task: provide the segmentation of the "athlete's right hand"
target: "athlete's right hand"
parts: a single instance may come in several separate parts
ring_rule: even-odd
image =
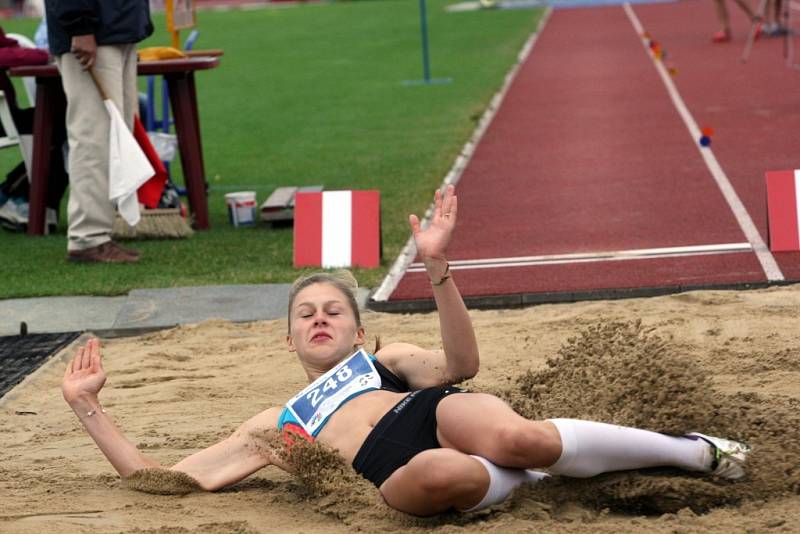
[[[86,34],[88,35],[73,36],[71,39],[71,51],[85,71],[93,67],[96,61],[97,45],[94,34]]]
[[[434,204],[434,211],[427,228],[422,229],[420,219],[414,214],[409,215],[409,222],[419,256],[427,266],[429,260],[442,262],[446,263],[446,252],[455,227],[458,205],[454,185],[448,185],[444,193],[439,190],[435,191]]]
[[[68,363],[62,383],[62,392],[66,401],[71,404],[88,396],[96,396],[105,384],[106,376],[102,364],[99,340],[92,337],[85,346],[78,347],[75,357]]]

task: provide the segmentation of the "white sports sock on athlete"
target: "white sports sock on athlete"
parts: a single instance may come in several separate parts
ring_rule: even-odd
[[[594,476],[601,473],[650,467],[676,467],[692,471],[709,471],[712,461],[712,452],[710,446],[704,441],[671,436],[639,429],[589,421],[566,419],[550,419],[560,433],[562,444],[562,453],[558,460],[547,469],[554,474],[582,478]]]
[[[507,468],[499,467],[483,457],[470,455],[482,464],[489,474],[490,481],[487,492],[481,501],[476,505],[468,509],[461,511],[466,512],[476,511],[504,501],[516,487],[525,482],[537,482],[550,475],[539,471]]]

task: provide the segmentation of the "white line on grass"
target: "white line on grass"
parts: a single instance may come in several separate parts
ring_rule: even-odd
[[[465,144],[450,170],[444,179],[441,187],[443,191],[450,184],[456,185],[470,160],[478,144],[502,103],[507,92],[515,78],[520,68],[529,55],[552,12],[552,8],[548,7],[545,11],[537,28],[525,43],[518,56],[518,60],[506,76],[503,86],[495,95],[481,118],[469,141]],[[416,255],[415,242],[411,235],[381,284],[371,297],[375,301],[382,302],[387,300],[395,289],[404,274]],[[433,212],[433,203],[423,217],[422,226],[427,227]]]
[[[668,92],[675,107],[683,121],[709,170],[716,182],[735,217],[743,233],[750,243],[769,281],[783,281],[784,277],[776,261],[759,233],[745,207],[741,201],[710,147],[701,147],[698,142],[701,136],[701,131],[685,104],[667,70],[660,61],[654,60],[653,62]],[[651,55],[644,35],[644,29],[629,3],[625,3],[623,7],[647,54]]]

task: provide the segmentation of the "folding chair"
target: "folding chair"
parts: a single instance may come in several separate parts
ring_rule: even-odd
[[[15,91],[7,73],[3,70],[0,81],[0,122],[6,135],[0,139],[0,148],[19,145],[27,171],[30,171],[32,158],[32,135],[19,135],[11,111],[12,107],[17,109],[18,105]],[[23,83],[30,106],[35,105],[36,81],[31,77],[24,77]],[[7,33],[6,37],[16,40],[22,48],[37,48],[32,40],[22,34]]]
[[[22,79],[29,105],[31,107],[35,106],[36,84],[35,78],[31,77],[23,77]],[[13,33],[6,33],[6,37],[16,40],[22,48],[37,48],[36,44],[31,39],[24,35]]]
[[[11,111],[12,107],[16,108],[16,96],[12,85],[5,70],[0,70],[0,121],[4,134],[0,138],[0,149],[16,146],[20,148],[23,158],[25,170],[29,171],[31,167],[32,155],[32,135],[20,135],[17,128]],[[18,206],[10,199],[0,192],[0,226],[4,226],[18,232],[27,222],[27,213],[23,216],[20,212]],[[26,179],[23,174],[22,179]]]
[[[0,138],[0,149],[13,146],[19,146],[25,163],[26,169],[30,171],[32,158],[32,135],[19,135],[11,110],[12,107],[16,107],[16,96],[10,81],[6,72],[4,70],[0,72],[0,119],[5,135]]]

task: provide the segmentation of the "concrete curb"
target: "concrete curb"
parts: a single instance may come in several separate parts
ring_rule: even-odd
[[[20,334],[20,323],[25,321],[29,333],[50,333],[91,331],[103,337],[130,336],[185,324],[197,323],[209,319],[222,319],[234,322],[244,322],[285,318],[288,301],[289,283],[233,286],[203,286],[157,289],[132,290],[127,296],[113,297],[54,297],[0,300],[0,336]],[[370,290],[360,287],[357,298],[360,308],[365,309]]]

